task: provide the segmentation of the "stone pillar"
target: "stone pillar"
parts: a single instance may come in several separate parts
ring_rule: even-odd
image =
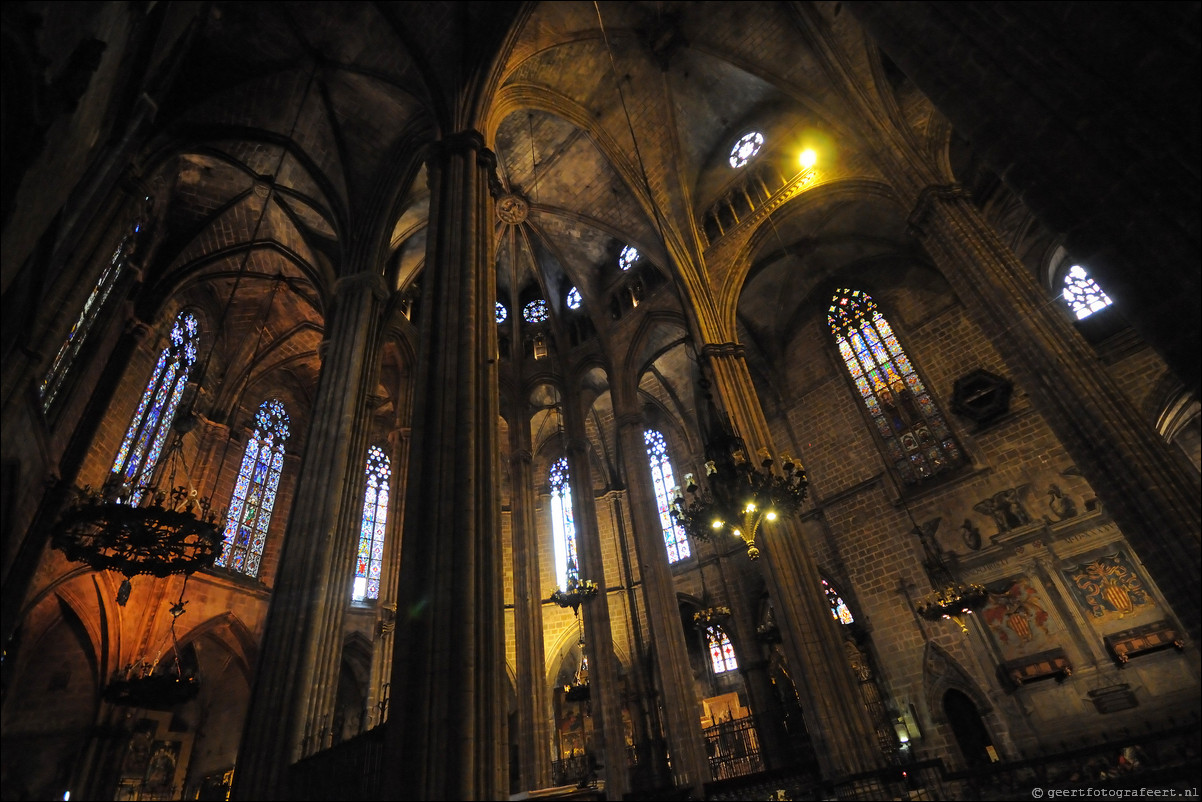
[[[392,697],[381,798],[452,799],[502,799],[508,795],[505,732],[502,569],[500,535],[496,297],[492,227],[494,205],[488,189],[496,161],[478,133],[469,130],[438,142],[427,163],[431,193],[426,267],[422,280],[418,360],[413,376],[414,397],[410,467],[407,481],[398,602],[397,643],[391,686]]]
[[[550,695],[546,682],[537,534],[532,465],[530,419],[524,404],[518,404],[522,408],[513,415],[509,423],[513,579],[514,585],[515,662],[518,732],[509,735],[518,744],[522,787],[526,791],[550,786],[550,762],[551,722]]]
[[[727,633],[734,643],[740,672],[743,677],[765,765],[769,769],[783,768],[795,764],[796,756],[787,753],[783,710],[777,700],[768,671],[768,661],[764,658],[757,633],[758,600],[747,595],[741,582],[727,584],[723,562],[729,559],[745,559],[745,549],[737,547],[733,558],[722,554],[715,546],[715,560],[721,572],[724,587],[731,600],[733,627],[727,627]]]
[[[583,619],[586,642],[585,652],[589,662],[590,707],[594,725],[594,737],[601,735],[601,743],[594,745],[595,752],[604,769],[606,795],[610,799],[621,800],[629,787],[624,735],[621,714],[622,692],[610,621],[607,578],[597,522],[597,513],[583,412],[576,397],[564,401],[564,420],[579,566],[580,580],[594,580],[599,588],[598,594],[579,610]]]
[[[343,619],[349,601],[365,480],[363,470],[369,423],[366,404],[376,379],[385,286],[378,274],[364,272],[338,280],[327,324],[326,346],[305,451],[285,535],[247,715],[232,792],[232,799],[276,798],[287,785],[288,766],[325,745],[322,730],[331,723],[337,687]]]
[[[147,324],[135,318],[130,318],[113,348],[78,420],[58,465],[57,478],[46,491],[34,517],[10,565],[5,566],[2,600],[0,643],[7,644],[19,623],[19,615],[38,563],[51,536],[53,527],[72,500],[74,489],[100,423],[107,414],[118,386],[135,351],[147,338],[151,330]]]
[[[800,523],[794,520],[765,525],[755,542],[766,565],[765,578],[775,605],[786,655],[793,669],[807,727],[824,777],[840,777],[876,769],[885,765],[885,758],[878,747],[875,728],[865,708],[843,647],[843,636],[829,608],[815,562],[805,549]],[[742,437],[749,456],[766,446],[773,455],[780,452],[775,449],[740,346],[706,346],[702,351],[711,366],[715,386],[734,427]]]
[[[920,193],[910,221],[925,248],[977,324],[992,341],[1100,499],[1154,576],[1179,620],[1195,640],[1199,638],[1200,615],[1196,568],[1200,561],[1199,534],[1202,529],[1198,475],[1188,470],[1147,420],[1143,420],[1099,364],[1095,354],[1061,311],[1051,308],[1031,273],[1000,240],[960,186],[929,186]]]
[[[697,698],[672,574],[668,562],[658,511],[658,504],[651,487],[644,434],[646,427],[641,414],[628,411],[631,401],[618,410],[619,447],[628,493],[639,569],[644,585],[648,619],[660,683],[663,734],[671,757],[673,773],[677,786],[699,789],[712,779],[701,731],[701,703]]]

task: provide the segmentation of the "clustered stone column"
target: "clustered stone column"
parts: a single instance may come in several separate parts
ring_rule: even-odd
[[[382,799],[399,795],[422,799],[498,799],[506,797],[505,711],[498,430],[499,400],[495,314],[496,291],[492,237],[493,204],[489,188],[496,160],[475,131],[445,137],[427,160],[431,193],[426,267],[423,276],[417,365],[412,378],[414,400],[409,474],[406,493],[391,704]]]
[[[696,695],[684,633],[680,625],[679,607],[672,574],[667,559],[656,499],[645,474],[648,470],[645,439],[645,423],[640,413],[631,410],[634,401],[623,401],[625,394],[615,387],[619,448],[625,473],[640,575],[644,584],[648,620],[660,682],[661,720],[677,785],[699,788],[711,779],[700,723],[702,711]]]
[[[513,417],[509,425],[510,443],[511,531],[514,586],[515,661],[518,732],[510,732],[510,741],[518,745],[522,787],[528,790],[548,787],[550,783],[550,694],[545,678],[541,596],[532,466],[530,418],[524,409]]]
[[[381,311],[386,292],[382,278],[366,271],[343,278],[335,286],[311,426],[266,622],[259,665],[254,681],[232,794],[234,799],[262,799],[276,797],[287,784],[287,769],[293,762],[326,746],[323,731],[332,720],[341,654],[342,621],[349,601],[364,484],[363,465],[366,449],[368,417],[365,406],[375,382],[380,343]]]
[[[579,611],[583,618],[586,642],[585,651],[589,659],[589,682],[596,751],[604,758],[607,797],[620,800],[628,788],[627,765],[621,715],[621,691],[618,675],[618,662],[613,649],[613,636],[610,623],[608,589],[599,531],[588,446],[582,411],[577,397],[564,402],[564,418],[580,578],[597,582],[599,593]],[[597,733],[602,743],[596,744]]]
[[[875,732],[844,651],[842,634],[829,608],[815,562],[804,547],[800,524],[795,521],[779,521],[762,531],[756,542],[767,568],[765,576],[780,621],[784,652],[800,681],[796,683],[807,726],[824,776],[847,776],[880,768],[884,763]],[[709,346],[702,350],[712,369],[714,384],[736,431],[743,437],[748,454],[755,454],[762,446],[776,452],[741,350],[738,346]]]

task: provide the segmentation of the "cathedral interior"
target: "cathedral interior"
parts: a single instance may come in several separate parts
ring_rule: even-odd
[[[1194,787],[1199,769],[1200,476],[1199,3],[744,2],[16,2],[3,4],[2,799],[1011,799],[1040,787]]]

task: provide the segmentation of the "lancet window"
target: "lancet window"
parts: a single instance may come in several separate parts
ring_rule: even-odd
[[[870,296],[858,290],[842,289],[834,295],[828,313],[828,322],[845,365],[876,430],[891,465],[905,484],[912,485],[936,476],[960,464],[963,459],[961,448],[953,436],[933,398],[919,376],[889,323]]]
[[[156,463],[167,438],[191,369],[196,359],[199,334],[197,319],[190,313],[185,312],[178,315],[170,332],[168,343],[161,352],[154,371],[148,383],[123,439],[112,468],[112,473],[117,475],[121,483],[130,486],[129,502],[135,505],[140,501],[150,481]]]
[[[290,420],[281,402],[273,399],[263,403],[256,414],[255,427],[247,443],[229,508],[223,550],[215,564],[254,577],[258,575],[284,460],[284,444],[289,435]]]
[[[383,561],[386,523],[389,498],[390,460],[381,448],[373,445],[369,450],[366,468],[366,486],[353,591],[353,600],[360,601],[379,598]]]
[[[670,513],[672,492],[677,485],[672,466],[667,454],[666,440],[660,432],[653,430],[646,430],[644,436],[656,498],[658,511],[666,547],[669,564],[674,563],[691,556],[691,547],[686,534],[681,526],[674,521]]]

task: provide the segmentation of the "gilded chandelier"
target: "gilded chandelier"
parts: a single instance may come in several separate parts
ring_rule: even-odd
[[[758,451],[759,468],[748,460],[742,441],[726,423],[711,435],[711,441],[707,446],[706,489],[701,489],[692,473],[685,475],[685,490],[690,494],[688,503],[680,488],[675,488],[671,509],[672,518],[683,527],[687,535],[698,540],[709,541],[722,532],[741,538],[747,545],[748,558],[756,560],[760,552],[754,542],[762,524],[798,513],[806,495],[809,481],[800,463],[785,453],[779,457],[779,471],[774,471],[775,461],[766,447]]]

